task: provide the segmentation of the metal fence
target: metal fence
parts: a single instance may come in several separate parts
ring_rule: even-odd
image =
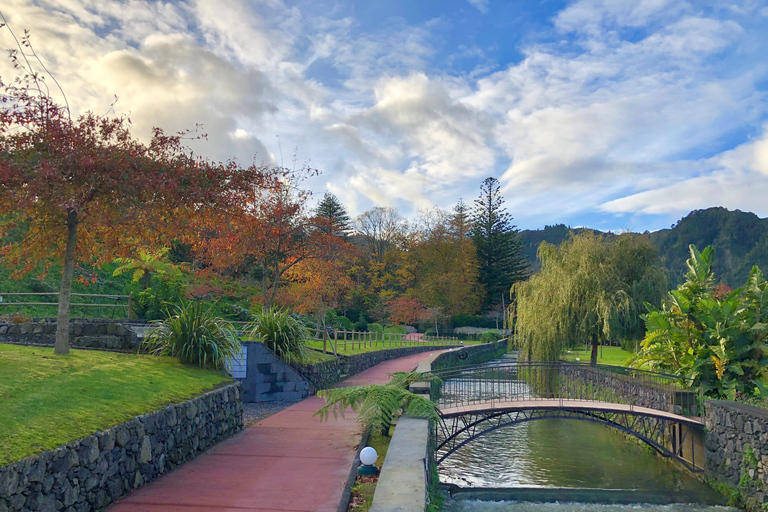
[[[700,417],[702,409],[701,387],[698,381],[672,375],[623,367],[560,362],[509,361],[455,368],[431,372],[436,378],[432,384],[432,397],[444,408],[488,402],[527,401],[561,399],[616,403],[649,408],[691,417]]]

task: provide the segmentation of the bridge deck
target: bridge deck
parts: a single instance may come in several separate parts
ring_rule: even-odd
[[[667,419],[689,424],[704,425],[702,418],[698,417],[687,417],[664,411],[634,405],[572,399],[555,399],[516,400],[508,401],[492,401],[478,402],[465,405],[441,408],[440,415],[446,417],[470,413],[484,412],[496,410],[556,409],[583,410],[599,411],[636,414]]]

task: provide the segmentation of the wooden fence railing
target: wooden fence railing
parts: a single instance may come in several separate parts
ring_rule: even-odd
[[[128,318],[133,317],[133,305],[131,295],[105,294],[91,294],[71,293],[70,307],[80,307],[97,309],[102,308],[126,308]],[[7,293],[0,293],[0,307],[19,306],[53,306],[58,307],[58,300],[59,292],[11,292]],[[40,297],[46,297],[51,295],[56,299],[52,301],[28,301],[27,298]],[[100,299],[115,300],[110,304],[97,302],[92,299]],[[89,299],[85,302],[79,302],[73,299],[84,298]],[[14,300],[18,297],[21,300]],[[113,309],[113,316],[116,309]],[[8,298],[15,299],[9,301]]]

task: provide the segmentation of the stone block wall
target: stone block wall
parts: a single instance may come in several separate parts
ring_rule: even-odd
[[[708,477],[727,484],[739,491],[747,508],[756,511],[765,501],[768,488],[768,410],[730,401],[708,400],[705,404],[705,426],[706,472]]]
[[[131,490],[140,487],[193,458],[200,453],[242,429],[241,383],[234,383],[183,403],[171,405],[157,411],[136,417],[126,422],[50,451],[0,467],[0,512],[58,511],[85,512],[102,509]]]
[[[276,356],[260,342],[247,342],[243,344],[247,349],[246,376],[241,381],[243,388],[243,402],[249,403],[254,402],[266,402],[282,400],[295,400],[306,398],[309,393],[309,383],[291,367]]]
[[[139,349],[140,339],[131,328],[131,324],[117,321],[103,320],[71,319],[69,327],[70,339],[70,345],[74,347],[135,351]],[[17,323],[0,323],[0,342],[45,345],[54,345],[57,323],[55,319],[35,319],[31,322]]]

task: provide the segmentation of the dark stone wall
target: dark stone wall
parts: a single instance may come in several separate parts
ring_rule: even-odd
[[[256,402],[265,402],[283,400],[295,400],[306,398],[309,393],[309,384],[303,377],[287,364],[278,358],[265,346],[259,342],[246,342],[242,344],[247,348],[246,377],[240,380],[243,387],[243,402],[247,403]]]
[[[744,504],[750,510],[758,510],[765,501],[768,482],[768,410],[734,402],[714,400],[707,400],[705,404],[705,426],[706,472],[708,477],[727,484],[741,494]]]
[[[470,345],[457,350],[441,354],[431,363],[431,370],[436,370],[467,365],[478,364],[500,358],[506,352],[508,347],[508,343],[507,339],[503,339],[496,342],[478,345]]]
[[[84,512],[102,509],[129,491],[152,481],[240,430],[242,426],[241,386],[236,382],[183,403],[171,405],[157,411],[136,417],[126,422],[50,451],[0,467],[0,511],[26,512],[31,511],[51,512],[55,511]]]
[[[380,363],[388,360],[425,352],[453,348],[445,345],[437,346],[425,345],[382,350],[349,356],[339,356],[338,360],[306,365],[293,365],[293,368],[309,382],[311,387],[310,393],[323,389],[327,389],[349,376],[355,375]]]
[[[134,351],[139,350],[140,340],[136,333],[131,329],[131,324],[118,321],[103,320],[71,319],[69,327],[70,339],[70,345],[74,347]],[[57,324],[55,319],[36,319],[30,322],[20,323],[0,323],[0,342],[24,344],[47,345],[54,346]]]

